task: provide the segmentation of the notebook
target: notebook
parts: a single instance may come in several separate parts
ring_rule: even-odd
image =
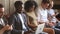
[[[45,23],[41,24],[39,24],[35,32],[35,34],[40,34],[42,32],[45,25]]]

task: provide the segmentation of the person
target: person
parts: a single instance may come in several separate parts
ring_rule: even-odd
[[[37,7],[37,12],[36,12],[38,17],[36,18],[38,18],[38,22],[43,23],[48,23],[49,22],[47,17],[48,17],[47,13],[48,15],[46,7],[47,8],[48,8],[50,1],[48,0],[42,0],[41,5],[40,5],[38,9]]]
[[[28,20],[29,20],[28,25],[31,26],[32,28],[35,28],[38,24],[37,24],[37,18],[35,14],[35,12],[34,12],[36,8],[35,8],[36,6],[33,1],[26,1],[24,5],[25,12],[28,17]],[[29,23],[29,22],[31,22]],[[30,24],[30,23],[32,23]]]
[[[59,29],[60,29],[60,25],[59,27],[60,23],[60,12],[57,16],[56,14],[57,22],[55,27]]]
[[[13,29],[12,28],[11,34],[24,34],[26,31],[27,33],[29,29],[26,24],[27,24],[27,22],[24,14],[22,10],[23,6],[22,8],[23,3],[20,1],[16,1],[14,4],[16,10],[15,11],[11,16],[10,14],[9,21],[9,25],[12,25]]]
[[[56,19],[55,15],[56,15],[54,11],[54,9],[52,9],[53,5],[53,1],[51,0],[49,5],[47,9],[48,11],[48,15],[49,25],[52,29],[54,27],[56,23]]]
[[[57,22],[56,23],[55,28],[54,26],[55,34],[60,34],[60,13],[56,15]]]
[[[2,4],[0,4],[0,34],[8,34],[8,31],[11,30],[11,26],[8,25],[8,22],[4,15],[4,8]]]
[[[47,28],[47,25],[49,25],[48,14],[47,8],[48,8],[50,1],[48,0],[42,0],[41,5],[37,8],[36,12],[37,10],[36,14],[37,13],[38,24],[39,22],[40,24],[45,23],[45,29],[44,27],[43,31],[48,33],[49,34],[55,34],[54,29],[51,28]],[[52,31],[52,32],[51,33],[51,31]]]
[[[36,6],[35,1],[29,1],[31,0],[27,1],[26,1],[24,5],[25,13],[27,17],[28,25],[32,30],[36,30],[35,29],[37,26],[38,25],[36,20],[36,16],[34,12],[34,11],[36,8]]]

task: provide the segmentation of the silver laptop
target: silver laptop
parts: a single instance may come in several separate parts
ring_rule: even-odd
[[[45,25],[45,23],[41,24],[39,24],[35,32],[35,34],[39,34],[44,31],[43,30],[43,29]]]

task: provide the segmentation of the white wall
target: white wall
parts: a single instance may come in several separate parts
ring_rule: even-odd
[[[0,3],[4,5],[5,10],[5,14],[12,14],[14,11],[14,2],[17,1],[22,1],[23,3],[28,0],[0,0]],[[35,0],[38,4],[41,3],[41,0]]]
[[[38,5],[40,5],[42,0],[34,0],[36,1]]]

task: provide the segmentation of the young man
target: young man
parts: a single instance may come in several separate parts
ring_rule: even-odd
[[[38,23],[45,23],[46,27],[48,27],[49,22],[48,17],[48,13],[47,9],[49,5],[50,1],[48,0],[42,0],[41,4],[37,10],[37,17]]]
[[[28,29],[26,18],[24,17],[26,17],[22,11],[22,7],[23,3],[20,1],[16,1],[14,4],[16,11],[15,9],[15,13],[10,16],[9,21],[9,25],[12,25],[13,29],[11,32],[11,34],[23,34],[23,32],[27,32],[29,28]]]
[[[49,5],[47,9],[48,11],[48,17],[49,23],[49,27],[53,28],[55,26],[56,22],[55,14],[56,16],[54,9],[52,9],[54,2],[51,0]]]
[[[57,16],[56,14],[57,22],[56,28],[59,28],[60,30],[60,14],[58,14]]]
[[[55,29],[55,33],[58,34],[60,34],[60,12],[57,16],[56,14],[57,21],[56,25],[54,29]]]
[[[48,21],[47,17],[48,17],[47,13],[48,15],[46,7],[47,9],[49,5],[49,0],[42,0],[41,4],[38,9],[37,11],[38,21],[40,23],[47,23]]]
[[[4,8],[2,4],[0,4],[0,34],[8,34],[8,30],[10,30],[10,26],[9,26],[7,21],[4,16]]]

